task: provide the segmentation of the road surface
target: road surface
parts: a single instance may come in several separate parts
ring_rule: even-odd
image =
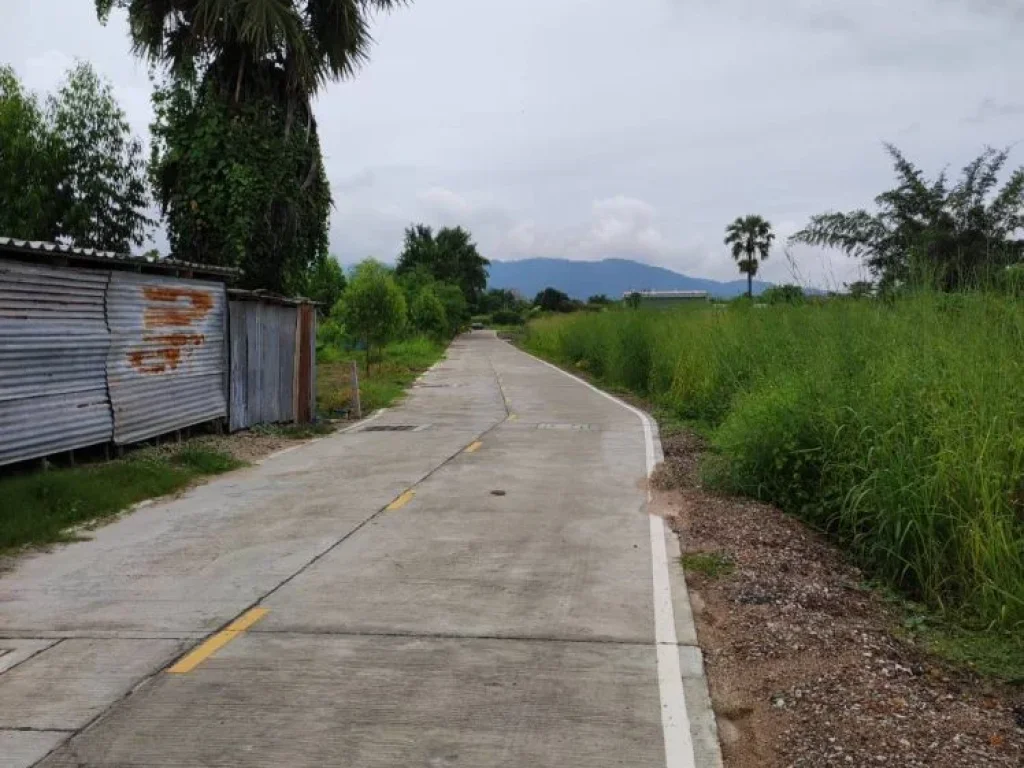
[[[675,542],[661,518],[648,515],[646,476],[661,450],[647,417],[482,331],[457,339],[446,359],[421,379],[403,404],[347,431],[281,453],[167,501],[152,504],[94,532],[92,539],[22,559],[0,578],[0,766],[297,766],[634,767],[703,768],[720,763]]]

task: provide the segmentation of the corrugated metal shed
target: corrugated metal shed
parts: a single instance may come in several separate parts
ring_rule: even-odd
[[[110,341],[104,314],[104,297],[110,274],[105,271],[60,269],[0,260],[0,465],[110,441],[113,424],[108,400],[105,367]]]
[[[227,358],[225,331],[227,302],[223,284],[120,272],[113,272],[107,292],[107,318],[112,338],[107,364],[110,398],[114,416],[114,441],[119,444],[132,443],[187,426],[227,416],[226,384]]]

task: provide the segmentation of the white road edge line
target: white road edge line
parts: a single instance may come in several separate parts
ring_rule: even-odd
[[[657,661],[666,761],[667,768],[696,768],[695,756],[682,679],[665,540],[667,522],[657,515],[649,515],[649,525],[651,549]],[[644,431],[647,477],[651,476],[656,466],[656,450],[653,437],[654,428],[650,418],[646,413],[550,363],[535,357],[538,361],[628,410],[641,420]],[[647,502],[653,499],[652,491],[648,485]]]

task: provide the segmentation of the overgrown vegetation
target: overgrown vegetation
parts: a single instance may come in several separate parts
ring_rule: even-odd
[[[48,471],[0,477],[0,551],[28,545],[40,545],[72,539],[69,528],[112,516],[143,500],[175,492],[199,477],[218,474],[241,466],[240,462],[225,454],[201,448],[186,446],[176,452],[164,454],[143,450],[123,459],[81,467],[55,468]]]
[[[1024,307],[1002,294],[944,294],[923,291],[894,302],[842,300],[803,305],[783,304],[760,310],[740,303],[725,311],[580,313],[532,322],[525,344],[539,354],[588,371],[606,385],[628,388],[709,435],[717,455],[705,472],[714,485],[767,500],[821,528],[843,543],[874,574],[937,609],[973,625],[1021,629],[1024,623],[1024,402],[1019,385],[1024,372]]]
[[[418,376],[441,358],[444,353],[445,344],[424,336],[418,336],[391,343],[383,347],[369,374],[360,373],[360,397],[363,414],[367,415],[375,409],[388,406],[401,397],[406,389]],[[322,347],[318,355],[317,374],[317,410],[323,416],[331,418],[352,417],[351,362],[362,359],[362,354],[353,349],[335,346]]]

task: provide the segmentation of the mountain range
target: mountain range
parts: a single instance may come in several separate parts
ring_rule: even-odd
[[[516,290],[525,298],[531,298],[548,287],[554,287],[574,298],[584,300],[593,295],[603,294],[615,300],[630,290],[704,290],[714,297],[729,298],[746,293],[747,284],[745,279],[724,282],[692,277],[666,269],[627,259],[615,258],[598,261],[575,261],[553,258],[531,258],[518,261],[492,261],[489,270],[488,287]],[[754,280],[753,293],[759,293],[772,284]]]

